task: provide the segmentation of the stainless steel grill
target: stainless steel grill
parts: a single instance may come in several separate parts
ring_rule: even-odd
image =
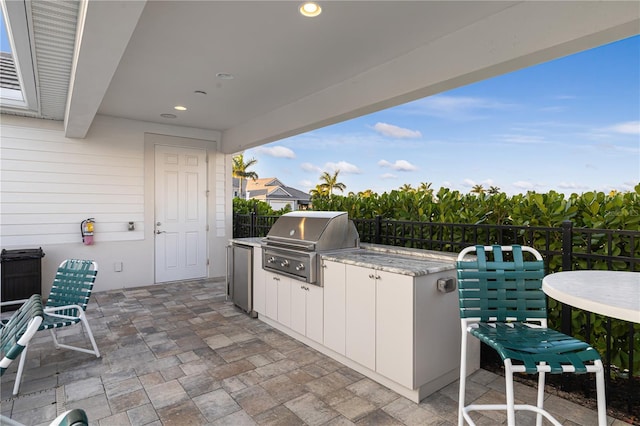
[[[291,212],[282,216],[276,221],[263,241],[263,269],[273,271],[312,284],[320,285],[318,272],[320,260],[319,253],[338,250],[359,248],[359,238],[356,228],[345,212],[306,212]]]

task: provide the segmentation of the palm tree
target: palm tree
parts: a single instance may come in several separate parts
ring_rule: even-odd
[[[421,183],[420,184],[418,190],[427,194],[433,194],[433,189],[431,188],[432,184],[431,182],[423,182]]]
[[[328,172],[324,172],[320,177],[321,183],[319,186],[326,190],[328,193],[328,195],[332,195],[334,188],[342,192],[343,192],[346,187],[345,183],[338,182],[338,178],[339,170],[336,170],[334,174],[330,175]]]
[[[403,184],[399,189],[400,191],[407,192],[415,192],[415,190],[416,189],[412,188],[411,184]]]
[[[321,185],[319,183],[315,188],[310,190],[309,193],[312,197],[320,197],[329,195],[328,190]]]
[[[482,185],[480,184],[475,184],[470,192],[473,193],[480,194],[484,194],[485,191]]]
[[[487,192],[492,195],[499,194],[500,192],[500,188],[496,186],[490,186],[490,187]]]
[[[258,174],[254,171],[248,171],[249,168],[257,163],[257,160],[253,158],[245,163],[244,159],[243,154],[239,154],[233,157],[232,176],[239,179],[240,193],[240,197],[244,199],[243,179],[250,179],[254,180],[258,179]]]

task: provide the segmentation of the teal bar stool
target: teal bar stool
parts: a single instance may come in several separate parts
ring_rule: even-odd
[[[460,426],[466,422],[475,425],[468,412],[487,410],[506,410],[508,425],[515,426],[515,410],[525,410],[537,412],[537,425],[541,426],[543,416],[554,425],[560,426],[559,422],[543,408],[544,396],[545,374],[574,373],[595,373],[596,377],[598,412],[598,425],[606,426],[606,407],[603,363],[597,351],[583,341],[547,328],[547,318],[546,297],[541,288],[544,266],[541,254],[531,247],[515,245],[511,246],[468,246],[459,253],[456,264],[458,282],[461,325],[461,356],[458,421]],[[465,405],[467,339],[470,334],[498,352],[504,364],[506,388],[506,404]],[[538,374],[537,405],[515,404],[513,381],[513,373]]]

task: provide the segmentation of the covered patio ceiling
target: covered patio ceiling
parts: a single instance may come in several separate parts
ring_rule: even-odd
[[[307,19],[298,13],[299,1],[125,1],[89,1],[79,3],[75,48],[71,54],[68,91],[59,97],[67,137],[85,138],[96,114],[223,132],[218,148],[225,153],[232,153],[393,106],[624,38],[640,33],[640,3],[624,1],[551,1],[323,1],[321,16]],[[34,26],[35,39],[56,23],[54,9],[46,23]],[[61,47],[40,45],[41,54]],[[187,111],[174,111],[176,104],[187,107]],[[55,9],[56,5],[75,2],[52,2],[48,7]],[[161,114],[175,114],[177,118],[163,118]],[[35,70],[41,65],[35,55]]]

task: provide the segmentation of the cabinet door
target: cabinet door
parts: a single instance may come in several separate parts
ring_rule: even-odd
[[[323,288],[318,286],[311,285],[307,285],[306,298],[306,336],[319,343],[323,343]]]
[[[346,265],[346,356],[351,359],[375,371],[376,361],[375,356],[376,348],[375,344],[376,308],[376,278],[377,271],[368,268]]]
[[[345,264],[331,261],[323,261],[323,285],[324,295],[323,318],[324,329],[323,333],[325,346],[341,355],[345,355],[345,334],[346,328],[345,309],[346,305],[345,282]]]
[[[291,293],[292,281],[290,278],[282,276],[278,276],[277,284],[278,288],[277,292],[278,296],[277,317],[278,322],[288,327],[291,327]]]
[[[414,389],[414,299],[414,277],[377,271],[376,290],[376,371],[386,377],[411,389]],[[434,346],[439,344],[433,341]]]
[[[307,296],[306,283],[298,282],[294,280],[291,287],[291,328],[295,331],[303,335],[306,333],[306,306]]]
[[[278,317],[278,283],[279,277],[274,274],[269,272],[265,272],[265,315],[270,318],[277,321]]]
[[[262,248],[255,247],[253,251],[253,310],[261,314],[265,314],[266,300],[265,277],[265,273],[262,267]]]

